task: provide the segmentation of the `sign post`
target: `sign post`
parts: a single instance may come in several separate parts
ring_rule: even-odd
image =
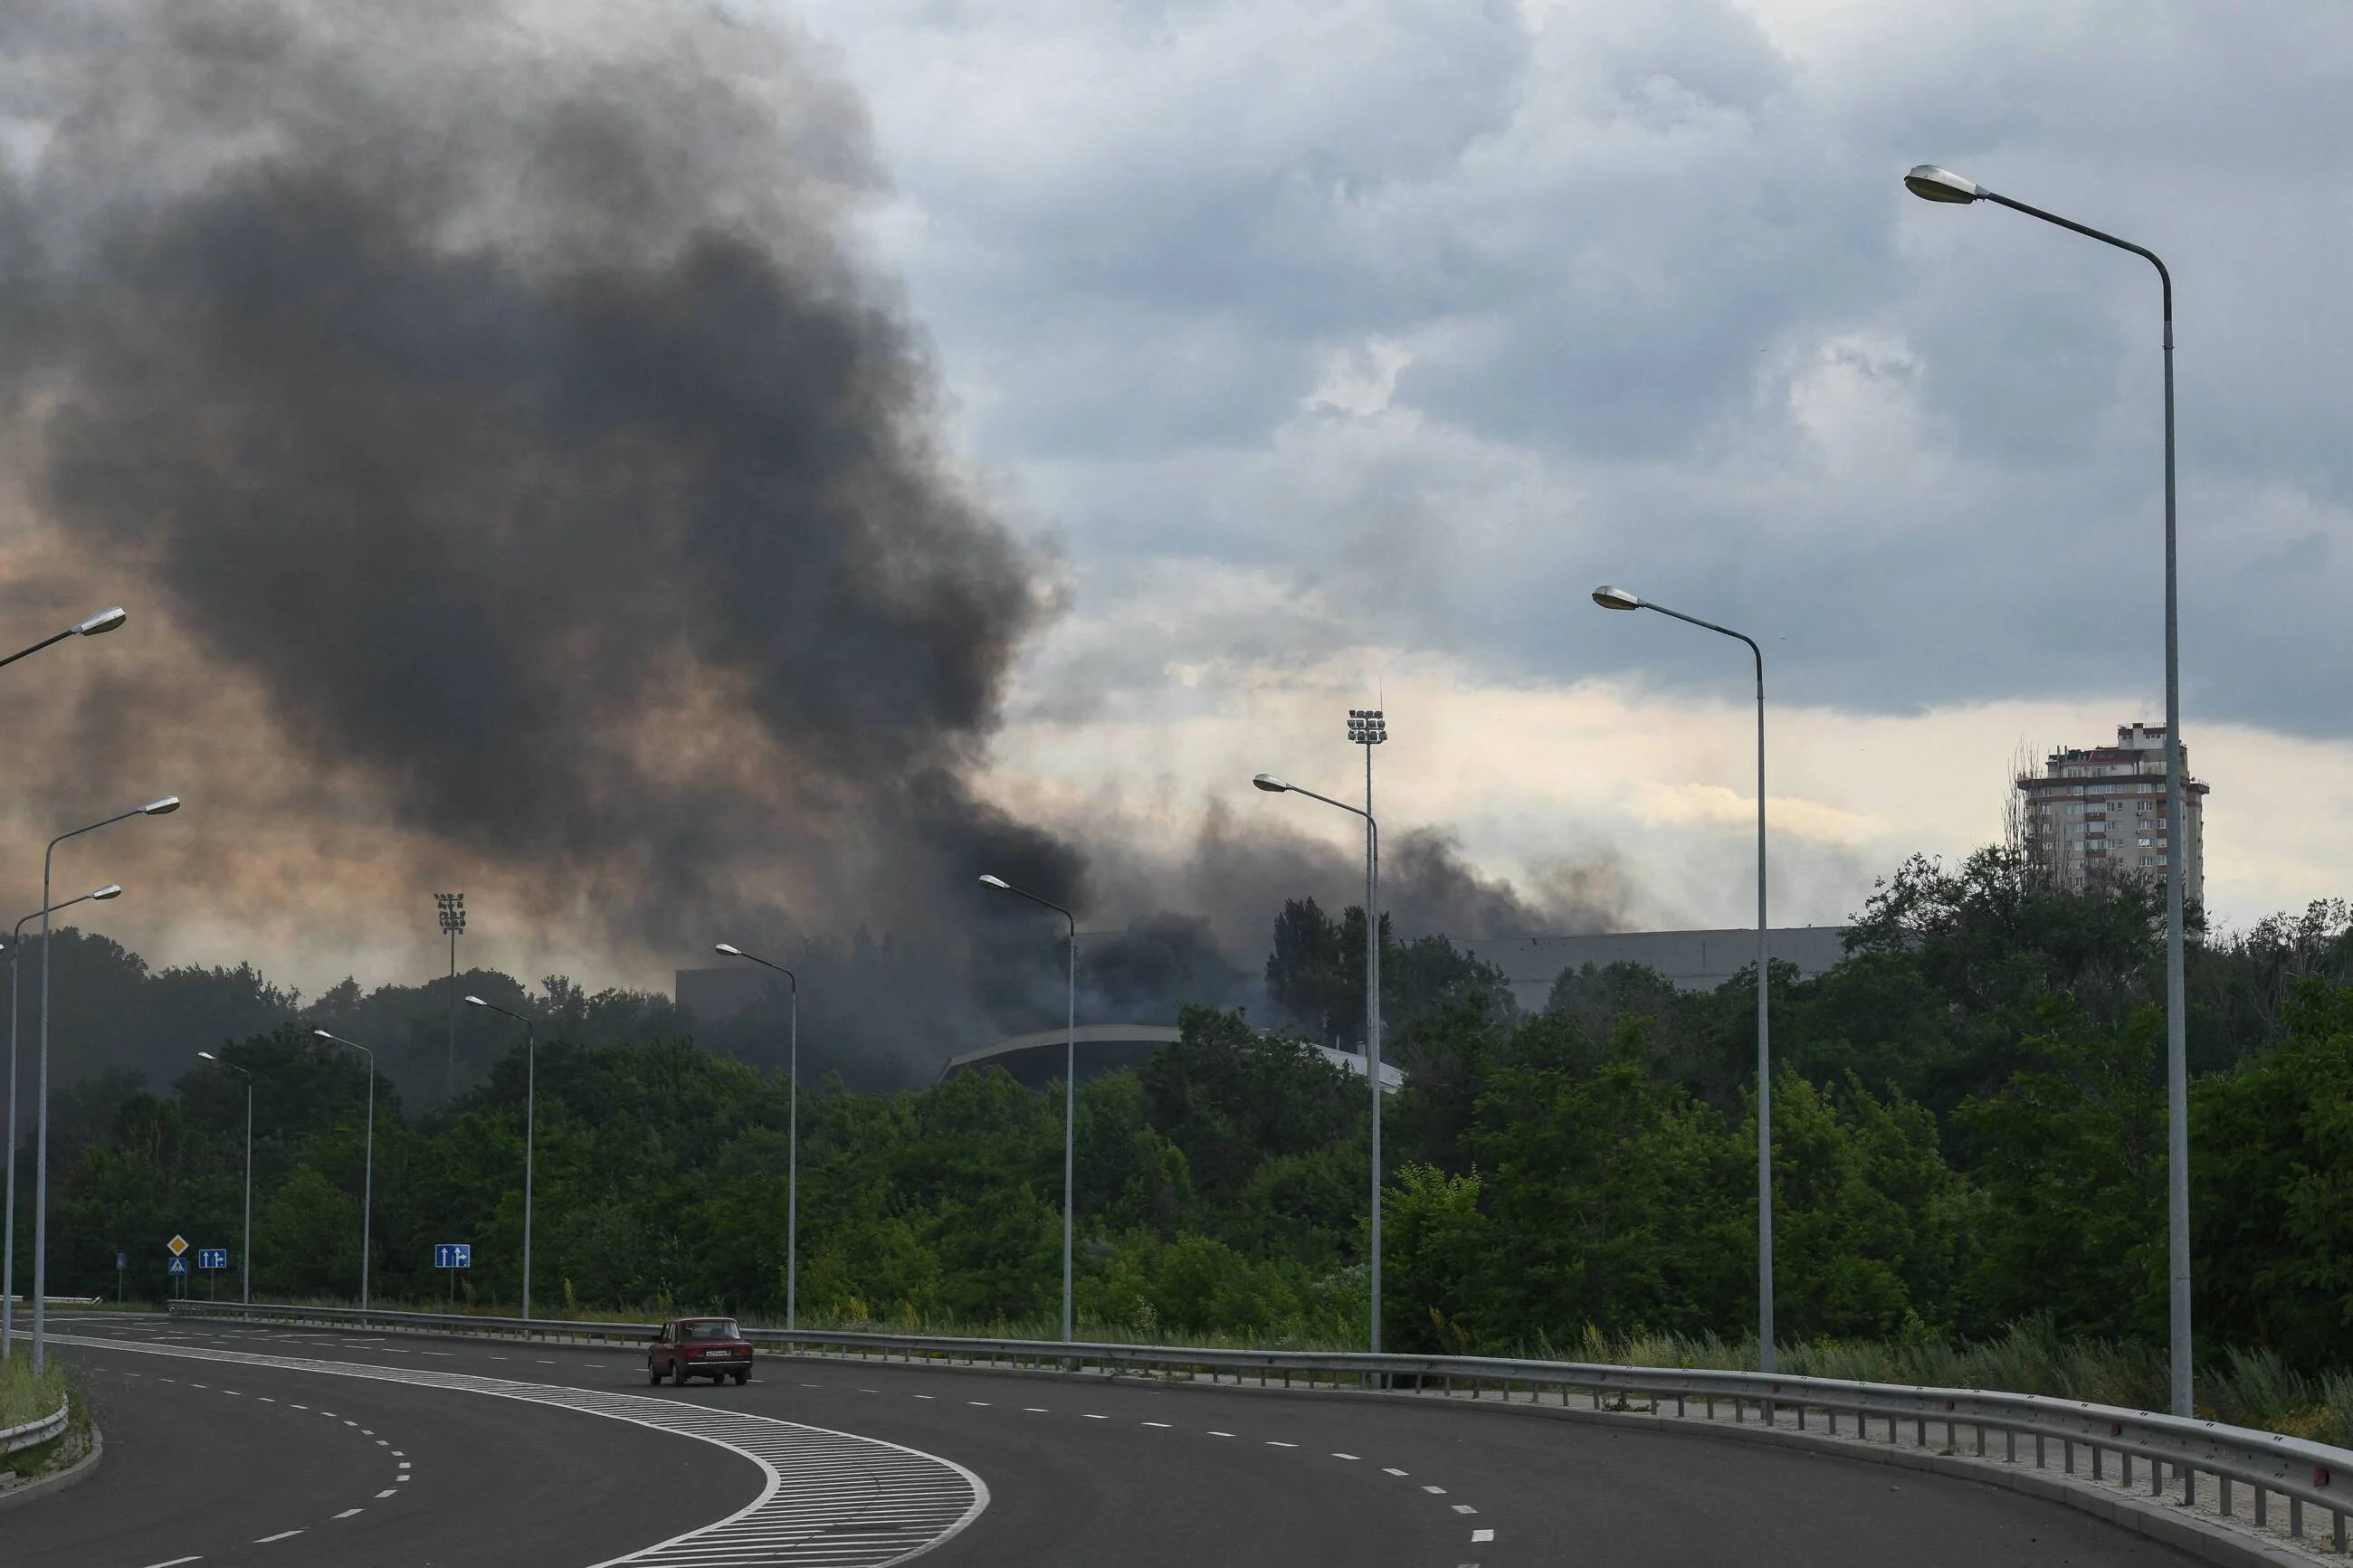
[[[181,1289],[181,1295],[185,1298],[185,1288],[188,1272],[188,1262],[185,1256],[190,1245],[181,1235],[176,1233],[166,1245],[171,1257],[167,1271]]]
[[[228,1248],[197,1248],[197,1268],[207,1274],[207,1300],[216,1300],[216,1282],[219,1272],[228,1268]]]
[[[434,1248],[434,1267],[449,1272],[449,1303],[453,1310],[455,1287],[458,1271],[470,1269],[470,1244],[465,1243],[437,1244]]]
[[[127,1272],[127,1253],[118,1248],[117,1257],[118,1284],[118,1304],[123,1303]]]

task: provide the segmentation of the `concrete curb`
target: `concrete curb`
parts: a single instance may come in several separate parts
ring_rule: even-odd
[[[90,1430],[90,1451],[65,1470],[0,1491],[0,1511],[64,1490],[79,1483],[95,1471],[103,1457],[102,1435],[94,1426]]]

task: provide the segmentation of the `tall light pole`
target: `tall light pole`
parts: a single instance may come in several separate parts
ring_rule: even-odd
[[[1253,786],[1270,793],[1296,793],[1360,816],[1366,826],[1366,921],[1367,925],[1366,1058],[1372,1096],[1369,1253],[1370,1257],[1370,1350],[1377,1354],[1382,1349],[1382,1202],[1380,1016],[1379,993],[1380,917],[1377,879],[1378,850],[1377,821],[1370,808],[1370,746],[1387,738],[1384,725],[1377,739],[1358,742],[1366,745],[1367,805],[1363,810],[1262,772],[1252,778]],[[1350,740],[1357,741],[1357,715],[1352,714]],[[1374,710],[1370,719],[1377,723],[1380,714]]]
[[[118,605],[101,611],[0,659],[0,667],[13,663],[71,637],[89,637],[100,635],[120,627],[127,619],[127,613]]]
[[[237,1073],[246,1079],[246,1117],[244,1206],[242,1231],[243,1279],[241,1292],[243,1303],[250,1305],[250,1209],[252,1170],[253,1094],[254,1076],[249,1070],[228,1063],[208,1051],[198,1051],[198,1057],[227,1070]]]
[[[42,998],[38,1066],[34,1279],[32,1288],[34,1371],[37,1377],[46,1365],[46,1242],[48,1164],[48,1102],[50,993],[49,915],[55,907],[51,896],[53,858],[57,847],[67,840],[135,816],[158,816],[176,811],[181,804],[179,797],[169,795],[53,837],[45,851],[42,903]],[[113,611],[113,624],[121,625],[121,612]]]
[[[1073,1262],[1075,1084],[1075,967],[1077,950],[1075,918],[1069,910],[1010,884],[992,874],[984,874],[978,879],[984,885],[1016,895],[1062,915],[1069,925],[1069,977],[1066,1051],[1066,1107],[1061,1321],[1063,1342],[1068,1344],[1073,1341],[1072,1279]]]
[[[458,938],[466,930],[465,895],[461,892],[436,893],[439,930],[448,938],[449,953],[448,1039],[445,1076],[445,1101],[454,1100],[454,1039],[459,1000],[455,981],[456,947]]]
[[[369,1082],[367,1108],[366,1154],[364,1181],[364,1215],[361,1262],[361,1311],[364,1319],[370,1306],[369,1285],[372,1247],[373,1101],[376,1074],[375,1055],[372,1049],[322,1029],[314,1029],[314,1036],[329,1042],[359,1051],[367,1058]]]
[[[791,969],[747,952],[733,944],[723,942],[714,944],[714,951],[722,954],[742,958],[786,976],[790,985],[788,1040],[788,1144],[786,1306],[788,1331],[797,1326],[797,977]]]
[[[9,1036],[5,1195],[6,1214],[0,1241],[0,1362],[13,1356],[13,1272],[16,1201],[16,1155],[18,1068],[18,988],[23,926],[45,911],[35,911],[17,921],[9,945],[11,1009]],[[110,884],[56,905],[47,913],[91,900],[110,900],[123,892],[119,884]]]
[[[527,1096],[525,1206],[522,1244],[522,1318],[527,1322],[531,1318],[532,1250],[535,1135],[535,1025],[533,1019],[470,994],[463,999],[467,1004],[495,1012],[524,1024],[526,1028]]]
[[[1757,710],[1757,1030],[1758,1150],[1758,1329],[1761,1371],[1771,1373],[1776,1363],[1774,1310],[1773,1200],[1771,1164],[1771,1070],[1769,1039],[1769,977],[1765,764],[1765,689],[1761,650],[1754,639],[1740,632],[1644,600],[1626,589],[1606,585],[1593,591],[1592,597],[1604,609],[1625,611],[1647,609],[1745,643],[1755,659]]]
[[[2179,701],[2178,602],[2175,385],[2170,273],[2162,260],[2148,248],[2003,195],[1939,166],[1922,164],[1909,171],[1904,184],[1917,197],[1957,205],[1986,200],[2140,257],[2155,268],[2160,286],[2163,381],[2164,563],[2167,841],[2166,865],[2168,1134],[2169,1305],[2172,1414],[2193,1416],[2186,1031],[2186,979],[2184,939],[2186,843]]]

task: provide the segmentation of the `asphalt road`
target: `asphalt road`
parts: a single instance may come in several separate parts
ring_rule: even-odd
[[[990,1506],[925,1561],[944,1568],[1211,1564],[1651,1565],[1737,1563],[1760,1568],[1970,1568],[2188,1564],[2189,1558],[2063,1508],[1980,1485],[1763,1446],[1416,1405],[1380,1405],[764,1356],[750,1385],[647,1386],[640,1356],[618,1351],[142,1320],[59,1324],[61,1331],[528,1381],[724,1407],[898,1443],[963,1465],[987,1482]],[[97,1478],[56,1498],[0,1513],[0,1560],[10,1564],[145,1568],[163,1563],[483,1564],[586,1568],[715,1521],[753,1500],[762,1479],[752,1464],[707,1444],[574,1411],[455,1392],[104,1350],[73,1350],[99,1404],[110,1450]]]

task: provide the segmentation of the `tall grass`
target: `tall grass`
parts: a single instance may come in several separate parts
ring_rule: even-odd
[[[61,1363],[50,1362],[37,1381],[33,1375],[29,1355],[21,1352],[0,1364],[0,1429],[9,1428],[52,1415],[67,1393],[66,1371]]]

